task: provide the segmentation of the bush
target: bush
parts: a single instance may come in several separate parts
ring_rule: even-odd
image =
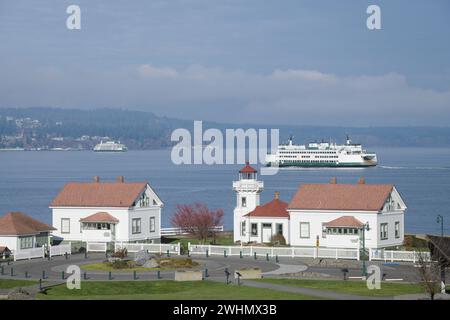
[[[125,259],[123,258],[127,257],[127,249],[125,248],[118,250],[112,254],[112,257],[116,258]]]

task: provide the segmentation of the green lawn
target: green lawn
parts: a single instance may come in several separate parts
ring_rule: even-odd
[[[424,293],[423,288],[418,284],[411,284],[387,282],[381,282],[381,290],[369,290],[366,285],[366,282],[362,281],[346,280],[348,281],[338,280],[314,280],[292,279],[286,279],[264,278],[256,281],[268,282],[276,284],[295,286],[299,287],[317,289],[349,294],[367,296],[381,296],[379,297],[391,296],[407,294]]]
[[[265,289],[231,285],[208,281],[186,282],[178,282],[166,280],[159,281],[120,281],[115,282],[101,281],[82,281],[80,290],[68,290],[65,285],[56,286],[47,289],[46,294],[38,294],[37,299],[54,299],[58,300],[73,299],[102,300],[106,299],[163,300],[249,300],[253,299],[270,300],[284,299],[295,300],[301,300],[318,299],[314,297]]]
[[[37,281],[31,280],[16,280],[4,279],[0,279],[0,289],[8,289],[18,287],[23,287],[32,285],[37,283]]]

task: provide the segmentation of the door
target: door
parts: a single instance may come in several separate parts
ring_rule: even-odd
[[[262,224],[262,242],[265,243],[271,242],[272,232],[272,224],[270,224],[264,223],[266,224]]]

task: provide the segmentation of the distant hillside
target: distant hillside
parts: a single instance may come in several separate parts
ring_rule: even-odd
[[[73,109],[42,108],[0,108],[0,148],[11,147],[49,148],[62,147],[89,149],[104,137],[124,142],[131,149],[151,149],[171,146],[170,135],[175,128],[183,128],[192,129],[193,121],[161,117],[149,112],[114,109],[81,110]],[[356,142],[363,143],[366,147],[379,146],[412,147],[450,147],[450,128],[424,127],[370,127],[366,128],[346,127],[286,126],[273,126],[280,129],[280,140],[285,142],[291,133],[296,143],[305,143],[312,140],[334,140],[340,143],[344,142],[347,134]],[[271,128],[267,126],[248,124],[244,125],[204,122],[204,129],[212,127],[223,130],[227,128]]]

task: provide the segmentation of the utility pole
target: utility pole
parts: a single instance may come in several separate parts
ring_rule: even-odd
[[[365,243],[365,233],[366,229],[368,232],[370,229],[369,224],[367,221],[362,227],[360,230],[362,231],[362,248],[363,254],[361,255],[362,261],[362,276],[365,277],[366,277],[367,273],[365,259],[366,261]]]

